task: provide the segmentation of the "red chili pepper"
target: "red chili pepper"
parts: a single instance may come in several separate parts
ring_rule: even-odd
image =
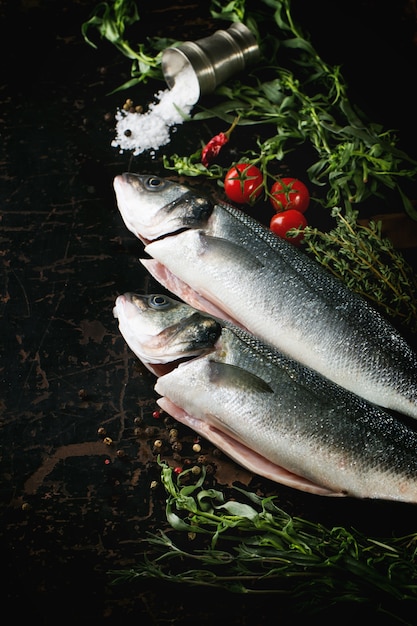
[[[213,137],[207,144],[203,147],[201,155],[201,161],[204,166],[208,167],[211,162],[217,157],[222,147],[229,141],[230,135],[233,130],[237,124],[239,118],[237,117],[234,121],[230,128],[225,132],[221,132]]]
[[[206,167],[217,157],[223,145],[227,143],[229,139],[226,133],[222,132],[216,135],[206,144],[202,150],[201,159],[202,164]]]

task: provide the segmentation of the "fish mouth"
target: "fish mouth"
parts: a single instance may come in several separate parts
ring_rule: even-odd
[[[145,333],[139,340],[135,333],[130,332],[130,328],[138,309],[145,311],[148,307],[139,295],[129,292],[117,296],[113,310],[113,317],[119,321],[119,328],[126,342],[145,367],[150,371],[158,378],[171,372],[183,363],[206,355],[216,349],[214,343],[196,348],[188,354],[177,355],[174,350],[168,358],[162,359],[160,355],[160,347],[158,344],[159,338],[163,333],[164,328],[160,328],[160,333],[150,334]]]
[[[166,363],[156,363],[149,361],[141,360],[148,370],[150,371],[158,378],[168,374],[181,365],[199,357],[191,356],[183,357],[176,360],[171,361]]]
[[[183,232],[190,230],[190,228],[184,226],[174,230],[165,232],[151,239],[147,238],[141,235],[137,237],[141,240],[145,247],[149,244],[160,241],[166,240],[171,237],[175,237]]]

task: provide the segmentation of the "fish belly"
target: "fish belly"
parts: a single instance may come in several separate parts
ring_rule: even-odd
[[[162,397],[160,403],[163,408],[211,441],[240,464],[257,473],[282,483],[314,493],[417,502],[417,462],[415,451],[417,444],[416,433],[376,407],[358,399],[348,392],[323,380],[317,389],[314,381],[292,382],[285,371],[277,374],[272,392],[267,392],[261,388],[254,389],[248,384],[237,385],[236,381],[216,375],[216,365],[208,355],[188,362],[158,379],[154,390]],[[271,473],[271,464],[285,470],[281,475]],[[294,476],[300,477],[300,483],[294,482]]]

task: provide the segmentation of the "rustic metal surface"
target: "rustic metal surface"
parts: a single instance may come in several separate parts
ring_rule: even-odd
[[[164,517],[163,493],[149,489],[151,481],[159,475],[151,445],[157,434],[166,433],[167,425],[154,419],[155,399],[152,376],[136,362],[119,333],[111,312],[117,293],[154,288],[137,261],[142,247],[124,227],[116,207],[111,183],[115,175],[129,169],[161,173],[160,161],[145,155],[133,161],[111,148],[115,112],[125,95],[108,93],[128,78],[130,66],[105,42],[98,53],[85,45],[79,28],[96,2],[40,2],[11,3],[0,10],[4,45],[0,91],[1,116],[1,260],[2,264],[1,313],[1,552],[5,578],[3,601],[16,617],[25,617],[38,624],[164,624],[263,623],[277,600],[271,602],[178,589],[151,582],[113,588],[108,571],[133,565],[142,549],[139,540]],[[303,513],[342,524],[352,522],[368,531],[375,530],[381,534],[417,528],[415,507],[378,503],[342,502],[337,505],[275,487],[290,512]],[[202,36],[208,25],[197,4],[180,3],[167,9],[155,2],[144,25],[165,36],[181,23],[183,38]],[[219,481],[229,483],[235,481],[272,490],[274,486],[256,479],[221,457],[216,459]],[[390,120],[390,111],[385,101],[380,114]],[[397,52],[403,60],[410,53],[411,47]],[[409,100],[403,105],[406,113],[412,111]],[[174,140],[187,141],[186,134]]]

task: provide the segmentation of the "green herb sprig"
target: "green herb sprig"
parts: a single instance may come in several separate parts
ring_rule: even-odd
[[[115,0],[112,4],[105,2],[100,2],[96,7],[92,15],[81,27],[82,34],[86,42],[93,47],[97,48],[96,44],[90,39],[88,33],[93,28],[97,29],[101,37],[107,40],[117,48],[123,55],[132,60],[131,71],[131,79],[115,89],[112,93],[133,87],[141,82],[145,83],[150,79],[162,80],[161,61],[162,51],[171,41],[166,39],[156,38],[145,43],[138,43],[135,48],[130,44],[125,35],[126,28],[138,22],[140,18],[136,0]]]
[[[399,612],[407,606],[403,601],[414,604],[417,600],[417,534],[396,538],[383,539],[366,537],[357,531],[339,527],[327,528],[320,524],[293,517],[277,506],[274,497],[262,497],[239,488],[233,488],[233,496],[228,500],[221,490],[205,487],[205,467],[196,482],[189,484],[190,469],[176,476],[167,464],[159,461],[161,468],[161,480],[167,494],[166,507],[167,519],[177,537],[171,532],[150,533],[144,541],[147,547],[144,561],[130,569],[111,573],[114,584],[142,578],[156,578],[183,584],[227,589],[231,592],[249,594],[279,594],[296,599],[293,610],[309,614],[317,614],[325,607],[343,602],[360,603],[383,613],[391,613],[394,621],[408,623],[397,613],[392,613],[393,607]],[[198,534],[206,542],[193,550],[192,544]]]
[[[245,82],[238,80],[218,87],[215,94],[218,98],[218,104],[196,112],[192,119],[196,121],[217,117],[229,124],[239,115],[239,125],[256,124],[276,129],[269,137],[259,140],[257,148],[242,154],[242,159],[258,165],[263,173],[265,190],[269,176],[276,178],[273,165],[283,159],[285,155],[301,147],[312,147],[317,159],[306,168],[310,182],[320,190],[315,196],[315,200],[330,209],[337,205],[348,209],[352,204],[358,205],[372,197],[384,198],[386,190],[396,192],[399,203],[413,219],[417,219],[417,211],[401,187],[404,182],[414,181],[417,175],[417,162],[397,148],[397,138],[393,130],[384,130],[380,125],[368,122],[349,102],[346,85],[339,67],[330,66],[322,60],[310,42],[293,20],[290,0],[261,0],[267,10],[248,11],[245,0],[211,0],[208,11],[215,20],[245,22],[258,38],[267,64],[257,66],[256,75],[264,76],[263,80],[246,76]],[[140,19],[135,0],[114,0],[113,4],[100,2],[90,19],[82,25],[82,32],[86,42],[95,47],[88,35],[89,30],[93,27],[132,61],[131,79],[116,90],[125,89],[150,78],[162,79],[161,64],[162,51],[168,44],[169,40],[158,38],[132,46],[125,37],[125,29]],[[205,168],[198,165],[201,149],[190,156],[174,154],[163,158],[164,167],[182,175],[205,176],[221,181],[227,170],[216,165]]]
[[[358,224],[358,211],[350,210],[344,213],[338,206],[330,212],[335,221],[335,227],[327,232],[308,226],[304,229],[303,243],[307,252],[333,274],[343,281],[347,286],[370,301],[386,315],[412,333],[417,333],[417,278],[413,269],[407,262],[404,257],[381,232],[382,225],[380,221],[370,221],[367,226]]]
[[[328,208],[341,206],[347,209],[353,204],[357,205],[372,197],[384,198],[387,189],[397,192],[397,201],[413,219],[417,219],[417,211],[401,188],[404,181],[415,181],[417,174],[417,162],[397,147],[398,140],[393,130],[386,130],[379,124],[369,122],[349,101],[346,87],[340,68],[330,66],[323,61],[291,17],[290,0],[261,0],[274,11],[275,30],[268,20],[268,31],[262,35],[257,33],[266,58],[271,60],[268,65],[256,67],[258,75],[272,75],[272,79],[264,80],[251,76],[251,82],[236,81],[217,87],[216,94],[221,99],[219,104],[195,114],[193,120],[199,120],[217,117],[229,124],[239,114],[239,125],[251,123],[274,125],[277,131],[266,139],[259,141],[257,149],[244,152],[241,159],[257,165],[263,172],[266,190],[268,177],[276,178],[270,162],[282,161],[286,154],[302,147],[313,148],[317,159],[306,168],[310,182],[321,189],[314,198]],[[184,174],[185,157],[173,155],[165,161],[165,167],[175,170],[179,164]],[[256,17],[245,15],[247,25],[262,24],[266,17],[261,13]],[[237,12],[227,3],[222,19],[236,19]],[[213,172],[210,167],[203,174],[221,179],[227,170]],[[189,167],[189,175],[197,175],[194,167]],[[284,57],[283,50],[291,51],[288,59]],[[213,15],[217,17],[223,15],[217,11]],[[242,8],[239,2],[239,15]]]

